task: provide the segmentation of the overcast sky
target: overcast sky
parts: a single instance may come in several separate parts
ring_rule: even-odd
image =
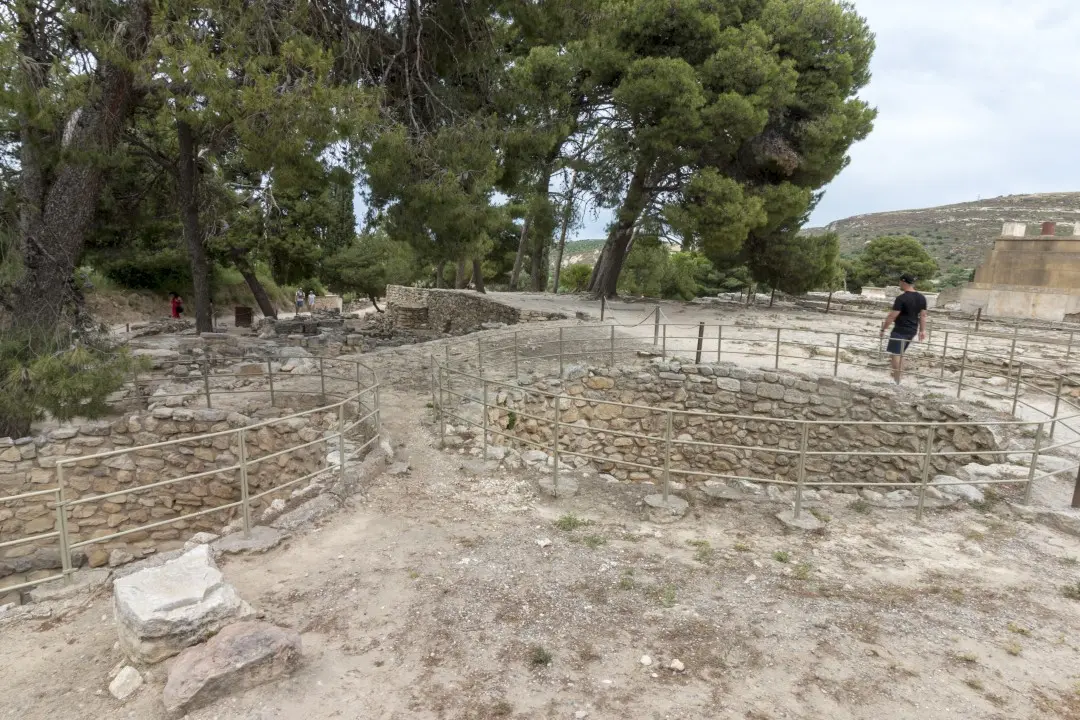
[[[850,164],[830,186],[810,222],[816,226],[857,214],[934,206],[1008,194],[1080,190],[1080,23],[1080,4],[1072,0],[854,0],[857,10],[866,17],[877,41],[872,80],[861,96],[880,111],[871,137],[852,148]],[[607,213],[575,232],[577,238],[604,237]]]

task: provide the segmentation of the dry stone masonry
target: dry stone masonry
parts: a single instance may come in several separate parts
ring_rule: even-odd
[[[682,365],[676,362],[658,362],[645,367],[598,368],[570,367],[563,378],[535,377],[524,382],[521,389],[495,393],[497,408],[490,410],[489,423],[522,439],[551,448],[555,399],[546,394],[560,394],[560,449],[595,456],[599,470],[627,481],[655,481],[663,476],[667,412],[672,409],[671,466],[673,479],[699,481],[707,475],[732,476],[765,481],[797,481],[801,426],[789,420],[810,420],[806,479],[810,482],[838,482],[856,486],[870,482],[919,483],[927,429],[883,424],[893,422],[978,422],[974,410],[962,404],[907,393],[882,386],[811,377],[793,373],[743,369],[727,364]],[[935,452],[954,451],[971,454],[933,458],[931,476],[956,473],[961,466],[976,461],[991,463],[995,459],[979,453],[998,449],[998,441],[986,426],[939,426],[934,445]],[[885,456],[863,456],[856,452],[885,452]]]

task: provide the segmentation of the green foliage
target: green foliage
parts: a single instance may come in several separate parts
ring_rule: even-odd
[[[696,252],[673,252],[657,238],[642,234],[636,239],[624,265],[619,284],[619,292],[624,294],[673,299],[689,300],[702,294],[704,281],[710,278],[717,280],[713,266],[703,254]]]
[[[898,285],[900,274],[911,273],[918,278],[920,288],[925,287],[936,275],[938,271],[937,263],[926,251],[920,242],[914,238],[905,236],[887,236],[871,240],[857,257],[855,264],[855,270],[859,285],[882,286]]]
[[[755,278],[771,287],[793,295],[800,295],[815,289],[828,289],[831,284],[835,284],[839,263],[839,240],[835,232],[808,236],[792,232],[774,234],[769,242],[755,246],[755,252],[751,253],[751,267]]]
[[[971,268],[965,268],[958,266],[954,266],[944,273],[936,283],[938,287],[943,289],[961,286],[973,280],[973,272]]]
[[[387,284],[410,284],[417,276],[418,272],[414,254],[409,245],[389,239],[384,233],[375,232],[360,236],[353,244],[342,249],[329,258],[325,264],[324,275],[335,290],[353,292],[365,295],[374,302],[385,295]]]
[[[124,257],[117,257],[100,263],[100,270],[105,277],[127,288],[161,293],[176,292],[185,293],[191,286],[191,272],[186,253],[178,248],[160,249],[156,252],[136,251]]]
[[[46,341],[9,332],[0,342],[0,437],[8,436],[21,437],[29,434],[32,423],[49,416],[59,421],[67,421],[77,417],[92,418],[100,417],[109,411],[108,396],[122,385],[125,378],[129,377],[135,360],[124,348],[113,352],[108,349],[80,344],[67,348],[57,340]]]
[[[576,263],[563,268],[560,274],[560,289],[566,292],[581,292],[587,288],[594,267],[586,263]]]

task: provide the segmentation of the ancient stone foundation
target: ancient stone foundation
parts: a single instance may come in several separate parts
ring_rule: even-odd
[[[731,365],[688,365],[661,362],[644,368],[568,368],[570,379],[534,378],[518,389],[500,389],[494,396],[497,407],[489,410],[490,426],[546,448],[552,448],[555,399],[534,391],[560,395],[560,449],[596,457],[598,469],[625,480],[652,481],[663,476],[669,409],[671,425],[671,471],[678,481],[704,480],[707,475],[734,476],[762,481],[796,481],[802,426],[790,420],[809,420],[806,481],[859,484],[920,482],[927,427],[886,425],[891,422],[975,422],[974,410],[964,405],[926,397],[916,399],[883,386],[814,378],[792,373],[741,369]],[[953,451],[970,454],[932,458],[932,475],[950,473],[972,461],[995,462],[979,452],[998,449],[994,435],[983,426],[940,426],[935,435],[934,452]],[[495,437],[492,442],[503,445],[507,438]],[[857,454],[884,452],[883,456]]]

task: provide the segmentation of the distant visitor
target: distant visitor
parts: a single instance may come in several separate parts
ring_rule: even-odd
[[[309,291],[307,298],[308,306],[310,312],[314,312],[315,304],[316,295],[313,289]]]
[[[926,340],[927,299],[914,289],[916,278],[910,274],[903,274],[900,279],[902,294],[897,297],[890,312],[881,327],[881,336],[892,324],[893,328],[888,341],[887,352],[890,356],[893,380],[899,385],[902,377],[904,355],[917,333],[920,342]]]
[[[303,310],[304,302],[304,293],[301,287],[296,290],[295,296],[296,312],[298,314]]]
[[[170,310],[172,318],[181,318],[184,312],[183,299],[176,293],[172,291],[169,295],[170,299]]]

